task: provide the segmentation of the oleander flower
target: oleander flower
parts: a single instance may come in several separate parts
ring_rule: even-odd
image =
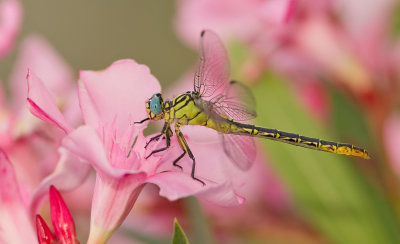
[[[73,156],[64,151],[58,151],[61,141],[64,134],[56,128],[45,123],[32,115],[26,107],[26,73],[29,67],[46,80],[46,86],[58,97],[57,106],[60,107],[70,123],[76,125],[81,119],[79,112],[79,107],[76,96],[73,71],[51,46],[48,42],[39,36],[29,36],[23,41],[18,53],[16,61],[7,84],[11,93],[8,99],[1,95],[0,112],[0,146],[7,154],[10,159],[13,163],[19,184],[27,191],[26,199],[38,199],[36,196],[32,198],[32,194],[44,196],[47,192],[48,187],[41,192],[34,193],[35,188],[42,184],[45,177],[50,178],[55,176],[48,175],[57,167],[62,168],[65,161],[74,161]],[[32,214],[35,214],[36,209],[32,209]],[[33,208],[38,207],[35,203]]]
[[[19,32],[21,26],[22,18],[22,7],[18,0],[2,0],[0,3],[0,59],[6,55],[13,49],[16,37]]]
[[[183,171],[173,166],[172,162],[181,154],[181,149],[175,137],[173,137],[170,149],[145,159],[151,150],[161,145],[162,141],[152,144],[151,149],[145,149],[146,139],[143,135],[143,131],[147,124],[137,125],[133,123],[148,117],[144,106],[146,101],[155,93],[160,92],[160,86],[155,77],[151,75],[147,67],[139,64],[132,60],[118,60],[103,71],[81,71],[79,81],[79,103],[84,120],[84,124],[75,129],[68,123],[55,104],[54,99],[38,77],[31,72],[28,75],[29,88],[28,93],[28,104],[31,111],[34,115],[60,128],[66,135],[62,143],[62,147],[79,158],[80,170],[86,171],[89,166],[95,169],[97,177],[92,204],[91,227],[88,243],[105,242],[126,217],[134,204],[145,183],[154,183],[160,188],[160,195],[172,200],[192,195],[223,205],[237,205],[242,203],[244,199],[235,193],[235,187],[244,184],[236,176],[242,173],[232,165],[223,150],[221,143],[216,139],[206,143],[197,143],[188,139],[197,162],[196,176],[205,182],[206,187],[191,178],[190,173],[192,162],[189,158],[184,158],[180,161]],[[57,188],[62,189],[63,185],[69,181],[69,177],[57,178]],[[76,170],[66,169],[65,174],[74,175]],[[192,128],[181,128],[184,133]],[[205,130],[209,133],[208,128],[200,128]],[[47,184],[53,184],[50,180]]]

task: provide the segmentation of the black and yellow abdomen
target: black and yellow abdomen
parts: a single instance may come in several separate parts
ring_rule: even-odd
[[[239,134],[251,136],[260,137],[283,142],[298,146],[304,147],[337,154],[341,154],[345,155],[362,157],[366,159],[370,158],[366,150],[355,146],[351,144],[347,144],[343,143],[328,141],[315,138],[308,137],[293,133],[290,133],[273,129],[258,127],[254,125],[247,124],[243,124],[230,119],[226,121],[230,125],[228,130],[225,129],[225,133]]]

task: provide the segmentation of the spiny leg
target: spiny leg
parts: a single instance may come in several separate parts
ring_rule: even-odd
[[[170,138],[172,134],[172,132],[170,128],[169,123],[166,122],[164,125],[163,129],[161,133],[161,134],[165,135],[166,142],[166,146],[162,148],[154,150],[147,156],[144,158],[146,159],[153,155],[155,153],[160,152],[166,150],[170,147]]]
[[[146,118],[138,122],[134,122],[134,124],[141,124],[145,122],[146,121],[151,120],[148,118]]]
[[[151,142],[155,140],[158,141],[161,136],[163,136],[162,140],[163,139],[165,139],[165,134],[168,133],[170,137],[173,135],[172,130],[171,130],[169,125],[166,123],[165,123],[161,133],[151,138],[150,139],[146,144],[145,146],[145,150]]]
[[[173,165],[174,166],[180,168],[182,170],[183,170],[182,166],[181,166],[177,164],[179,160],[183,158],[186,153],[186,151],[184,151],[178,158],[174,160]]]
[[[176,166],[179,166],[176,164],[187,152],[192,161],[193,161],[191,173],[191,177],[195,180],[196,180],[203,184],[204,187],[205,183],[201,180],[197,178],[194,176],[195,170],[195,160],[194,156],[191,151],[183,135],[179,129],[179,125],[177,123],[175,126],[175,131],[179,141],[180,145],[184,151],[184,153],[179,156],[174,162],[173,164]]]
[[[165,134],[161,133],[151,138],[150,139],[146,144],[144,148],[146,149],[151,142],[155,140],[158,141],[160,137],[164,135]],[[165,137],[162,138],[165,139]]]

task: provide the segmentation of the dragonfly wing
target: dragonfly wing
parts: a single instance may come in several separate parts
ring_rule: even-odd
[[[255,159],[256,155],[256,148],[254,140],[252,137],[243,135],[227,134],[221,134],[225,153],[233,162],[238,168],[244,171],[248,170],[251,166]]]
[[[229,77],[229,64],[226,52],[222,42],[217,35],[213,32],[209,30],[205,30],[201,33],[200,46],[200,54],[198,66],[195,74],[194,81],[194,90],[198,92],[203,99],[207,97],[211,98],[224,90],[224,86],[228,85]]]
[[[232,119],[239,121],[243,121],[252,119],[257,116],[255,109],[255,100],[249,88],[240,83],[235,81],[231,81],[223,93],[218,96],[213,98],[210,102],[213,106],[214,111],[219,114],[222,114]]]

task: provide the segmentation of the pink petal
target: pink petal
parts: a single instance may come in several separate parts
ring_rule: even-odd
[[[72,217],[67,207],[60,194],[53,185],[51,186],[49,191],[50,197],[50,208],[51,212],[52,224],[54,228],[57,239],[63,243],[68,243],[72,244],[76,242],[76,238],[75,225]]]
[[[335,7],[340,10],[341,22],[345,31],[344,35],[351,40],[353,50],[360,56],[361,60],[370,70],[374,70],[374,72],[386,72],[381,70],[386,66],[387,55],[391,52],[388,48],[388,43],[391,42],[390,38],[392,29],[391,26],[395,12],[394,10],[397,6],[398,1],[392,0],[383,0],[379,1],[371,0],[359,0],[349,1],[337,0],[339,1],[334,1]]]
[[[64,138],[62,144],[65,148],[78,157],[83,160],[92,165],[93,168],[99,173],[113,177],[117,178],[122,176],[128,173],[136,173],[136,171],[129,171],[120,169],[112,166],[106,154],[103,143],[100,139],[96,131],[92,127],[86,126],[80,126],[80,127],[68,135]]]
[[[294,7],[294,1],[288,0],[272,0],[266,1],[250,0],[246,1],[238,0],[221,0],[217,1],[209,0],[182,0],[178,2],[178,13],[175,20],[175,26],[179,35],[191,46],[196,47],[199,39],[200,33],[203,29],[210,29],[216,32],[224,39],[238,39],[246,42],[251,41],[255,38],[263,38],[267,37],[267,41],[271,41],[270,37],[271,33],[282,30],[282,24],[286,24],[293,15]]]
[[[297,92],[299,99],[303,104],[315,118],[321,121],[327,121],[328,117],[331,112],[331,110],[327,94],[323,87],[321,83],[316,81],[301,81],[296,86]]]
[[[268,1],[264,1],[259,10],[263,19],[269,23],[273,23],[275,25],[279,25],[285,23],[286,23],[292,18],[295,7],[296,1],[294,0],[272,0]]]
[[[192,179],[191,176],[180,172],[163,172],[154,175],[150,177],[146,180],[148,183],[152,183],[157,185],[160,189],[160,195],[167,198],[172,201],[182,198],[190,196],[205,190],[202,184]],[[205,182],[208,190],[208,184],[212,184],[212,182]]]
[[[105,175],[101,176],[97,175],[97,179],[92,203],[91,220],[91,225],[88,243],[104,243],[121,224],[129,213],[143,187],[143,183],[146,178],[145,174],[136,174],[134,175],[126,175],[118,179],[112,178]]]
[[[306,57],[315,62],[316,65],[320,65],[319,69],[323,72],[328,72],[341,80],[343,80],[350,89],[359,93],[365,93],[371,90],[371,81],[369,72],[360,62],[360,61],[347,44],[346,36],[338,30],[334,24],[329,21],[325,16],[318,15],[304,22],[301,27],[297,30],[296,43],[300,52],[306,54]]]
[[[147,118],[147,114],[145,108],[145,102],[155,93],[160,92],[160,85],[155,77],[150,74],[150,70],[147,66],[138,64],[133,60],[118,60],[103,71],[81,71],[80,74],[79,96],[81,109],[84,117],[85,123],[95,128],[114,123],[120,134],[116,136],[119,138],[132,126],[133,122]]]
[[[47,196],[48,190],[52,184],[60,190],[66,191],[74,189],[83,183],[87,176],[90,170],[90,165],[81,162],[77,157],[73,155],[69,152],[64,149],[60,149],[60,157],[56,168],[53,173],[46,177],[35,190],[31,198],[30,207],[30,212],[32,216],[38,211],[39,206],[43,199],[43,197]]]
[[[381,18],[389,18],[391,12],[396,2],[397,1],[391,0],[382,0],[378,1],[372,0],[355,0],[351,1],[341,0],[337,0],[332,2],[334,3],[336,9],[340,10],[341,17],[343,18],[343,22],[351,32],[359,32],[360,34],[365,31],[376,23],[380,23],[382,28],[384,28]]]
[[[39,118],[56,126],[63,130],[67,135],[73,128],[69,125],[60,111],[57,107],[54,97],[50,93],[43,83],[32,71],[28,71],[27,79],[28,83],[28,96],[27,100],[28,106],[32,114]]]
[[[233,37],[245,38],[249,36],[254,30],[259,28],[260,21],[254,15],[260,5],[255,1],[251,0],[247,1],[237,0],[223,0],[219,1],[207,0],[200,1],[196,0],[180,0],[178,3],[178,10],[175,21],[175,26],[179,35],[190,45],[197,48],[197,44],[202,30],[206,29],[210,29],[216,32],[224,39],[229,39]]]
[[[6,154],[0,148],[0,170],[1,178],[0,176],[1,190],[1,200],[3,204],[7,204],[15,202],[20,202],[21,198],[21,197],[15,175],[14,170]]]
[[[61,101],[67,98],[67,94],[75,88],[75,79],[73,75],[73,71],[51,46],[47,41],[39,36],[30,36],[23,41],[21,48],[9,80],[12,91],[12,104],[14,109],[21,109],[26,100],[26,73],[28,69],[34,71],[36,76],[40,77],[50,92],[55,95],[58,103],[65,103],[69,101]]]
[[[15,39],[20,29],[22,17],[22,7],[19,1],[13,0],[4,0],[0,2],[0,58],[6,55],[13,48]]]
[[[27,213],[27,210],[23,204],[23,203],[20,191],[13,168],[5,153],[0,149],[0,225],[0,243],[29,243],[36,238],[34,231]]]
[[[167,198],[172,201],[193,195],[195,195],[201,199],[209,201],[219,205],[228,206],[234,206],[242,204],[244,202],[244,198],[240,197],[232,190],[232,186],[221,184],[218,185],[210,181],[205,180],[206,186],[204,186],[200,183],[194,180],[190,175],[177,172],[165,172],[154,175],[148,178],[147,182],[155,184],[160,187],[160,195]]]
[[[36,215],[36,224],[37,236],[39,244],[51,244],[56,242],[55,238],[54,238],[52,233],[44,220],[40,215]]]
[[[398,177],[400,177],[400,151],[398,147],[398,146],[400,142],[400,115],[396,114],[390,117],[386,123],[384,127],[384,134],[385,146],[387,150],[387,153],[393,168],[396,173],[397,173]]]

